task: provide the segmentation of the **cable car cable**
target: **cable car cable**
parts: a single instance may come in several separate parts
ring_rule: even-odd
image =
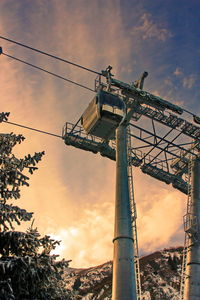
[[[44,72],[54,76],[60,79],[64,80],[68,82],[76,85],[80,87],[84,88],[93,92],[94,92],[96,91],[92,89],[76,82],[68,79],[59,75],[44,69],[28,62],[15,57],[10,55],[3,52],[1,54],[13,59],[30,66]]]
[[[56,134],[41,130],[30,127],[23,125],[15,123],[8,121],[2,121],[2,122],[10,124],[16,126],[20,127],[34,131],[42,133],[56,137],[62,138],[62,136]]]
[[[11,39],[5,38],[7,37],[0,36],[0,39],[2,39],[7,41],[18,45],[34,51],[39,53],[50,57],[61,61],[72,65],[87,71],[94,73],[98,75],[102,75],[102,73],[100,73],[91,69],[85,67],[80,65],[67,60],[66,60],[54,55],[52,55],[48,53],[37,49],[26,45],[19,42],[15,41]]]
[[[94,73],[101,76],[103,74],[99,72],[93,70],[80,65],[67,60],[63,59],[59,57],[40,50],[29,46],[13,40],[2,36],[0,36],[0,39],[6,40],[7,41],[18,45],[34,51],[39,53],[50,57],[61,61],[72,65],[83,69],[90,72]],[[92,91],[95,91],[93,90],[78,84],[72,81],[65,79],[60,76],[47,71],[44,71],[59,78],[66,80],[70,82],[88,89]],[[183,108],[183,111],[193,116],[193,118],[195,117],[199,118],[191,112],[186,109]],[[30,65],[34,67],[37,67],[23,61],[22,62]],[[200,123],[200,121],[195,121],[196,123]],[[20,61],[19,59],[12,57],[13,58]],[[5,55],[5,53],[0,53],[3,54]],[[10,57],[12,56],[6,55]],[[39,66],[38,69],[40,69]]]

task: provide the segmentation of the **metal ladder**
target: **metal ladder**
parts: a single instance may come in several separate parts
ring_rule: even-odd
[[[138,247],[137,228],[136,220],[137,218],[136,203],[134,197],[133,175],[133,169],[132,171],[133,166],[131,161],[132,157],[131,148],[132,150],[131,143],[130,128],[128,125],[127,130],[127,142],[128,162],[128,172],[129,192],[131,208],[132,226],[133,231],[134,249],[134,256],[136,281],[137,297],[138,300],[141,300],[141,285],[140,272]]]
[[[185,285],[186,273],[185,274],[186,270],[187,259],[188,249],[188,244],[189,238],[186,232],[185,234],[185,239],[183,251],[183,255],[182,268],[181,276],[180,293],[180,300],[184,300],[184,289]]]
[[[183,255],[182,268],[181,276],[180,295],[180,300],[184,300],[184,293],[185,281],[187,274],[186,275],[187,256],[189,248],[189,246],[190,234],[186,231],[187,226],[186,222],[188,222],[188,218],[187,217],[191,214],[192,210],[191,211],[192,206],[191,187],[192,187],[191,182],[191,177],[193,161],[191,156],[188,162],[188,179],[187,177],[188,185],[188,190],[187,209],[187,213],[184,217],[184,222],[185,238],[183,251]]]

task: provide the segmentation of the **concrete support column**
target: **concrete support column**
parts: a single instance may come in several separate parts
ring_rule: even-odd
[[[125,126],[122,125],[117,128],[116,133],[116,192],[115,215],[115,222],[114,241],[113,239],[114,247],[113,270],[112,293],[112,300],[137,300],[136,289],[135,275],[134,262],[134,250],[132,229],[131,216],[131,212],[129,192],[128,176],[127,161],[127,151],[126,130]]]
[[[200,159],[198,156],[193,162],[192,168],[191,189],[191,215],[193,215],[194,221],[193,220],[194,226],[194,233],[190,233],[189,246],[189,250],[187,258],[186,273],[185,285],[184,292],[184,300],[200,300]]]

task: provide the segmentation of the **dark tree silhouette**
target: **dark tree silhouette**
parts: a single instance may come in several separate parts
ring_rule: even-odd
[[[20,144],[25,138],[21,135],[12,134],[0,134],[0,300],[62,300],[72,298],[66,293],[65,284],[62,278],[64,268],[68,265],[69,261],[56,261],[56,255],[51,255],[51,250],[53,250],[59,242],[52,239],[48,236],[41,237],[37,229],[33,227],[33,222],[26,232],[15,231],[15,224],[20,225],[22,221],[32,221],[33,214],[11,203],[12,200],[16,200],[20,198],[20,190],[21,186],[28,186],[28,178],[27,173],[31,174],[37,169],[36,165],[41,159],[45,152],[36,153],[32,156],[29,154],[23,158],[17,158],[13,153],[13,148],[16,144]],[[10,113],[0,113],[0,122],[6,121]]]

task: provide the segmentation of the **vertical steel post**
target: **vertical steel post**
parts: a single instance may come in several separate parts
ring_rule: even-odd
[[[190,208],[191,214],[190,220],[191,225],[190,226],[191,230],[189,232],[189,241],[187,259],[185,284],[184,293],[184,300],[200,300],[200,157],[195,158],[192,164],[191,183],[191,210]]]
[[[115,227],[113,243],[114,243],[113,273],[112,292],[112,300],[137,300],[136,289],[135,275],[134,260],[134,245],[132,229],[131,216],[130,198],[129,193],[128,174],[127,151],[126,126],[120,125],[116,131],[116,191],[115,214]]]

